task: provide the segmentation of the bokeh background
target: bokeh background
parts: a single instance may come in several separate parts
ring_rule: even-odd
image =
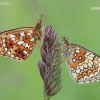
[[[98,0],[67,0],[7,0],[9,1],[4,0],[0,0],[0,32],[15,28],[30,26],[34,26],[36,24],[37,20],[37,13],[38,13],[39,18],[43,13],[44,17],[42,18],[44,25],[44,27],[49,24],[51,24],[59,36],[63,36],[67,37],[68,33],[70,29],[72,30],[69,37],[69,42],[75,43],[80,45],[100,55],[100,10],[93,10],[92,7],[100,7],[100,1]],[[26,61],[22,62],[15,61],[6,57],[0,56],[0,100],[43,100],[43,82],[39,73],[37,64],[38,60],[41,60],[40,51],[38,46],[36,46],[33,52],[29,58]],[[62,79],[63,87],[61,91],[58,94],[51,98],[51,100],[100,100],[100,82],[93,83],[89,84],[78,84],[74,81],[69,72],[65,62],[63,62],[61,66],[62,66]],[[39,8],[38,12],[36,9],[37,6]]]

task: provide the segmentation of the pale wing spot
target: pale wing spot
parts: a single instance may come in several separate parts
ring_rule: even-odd
[[[89,76],[90,79],[94,78],[94,74],[92,72]]]
[[[94,74],[97,78],[98,76],[98,72],[95,72]]]
[[[3,43],[3,47],[7,46],[5,45],[7,44]]]
[[[78,81],[79,84],[84,84],[84,81]]]
[[[92,66],[89,62],[88,65],[89,67],[93,67]]]
[[[78,69],[81,67],[77,66],[77,70]]]
[[[81,49],[78,47],[76,47],[76,49]]]
[[[8,53],[7,51],[8,55],[12,54],[8,51]]]
[[[84,55],[87,56],[92,52],[88,52]]]
[[[79,59],[80,60],[83,58],[80,56]]]
[[[27,42],[25,45],[25,48],[26,46],[29,50],[30,44],[29,46]]]
[[[75,72],[75,69],[73,68],[70,69],[72,70],[70,71]]]
[[[96,82],[99,82],[100,80],[97,80],[96,78]]]
[[[74,56],[78,55],[76,54],[75,52]]]
[[[99,65],[100,67],[100,62]]]
[[[93,65],[93,63],[90,59],[89,62],[90,63]]]
[[[71,67],[68,63],[69,68],[71,68]]]
[[[12,58],[14,58],[14,55],[11,55]]]
[[[87,83],[87,84],[91,82],[89,81],[84,82]]]
[[[74,62],[76,62],[76,59],[74,58],[71,60]]]
[[[3,44],[5,41],[5,39],[3,39]]]
[[[27,35],[31,35],[31,33],[29,31]]]
[[[99,74],[98,77],[95,78],[100,81],[100,77]]]
[[[97,81],[95,80],[97,79],[92,79],[91,81],[92,83]]]
[[[5,49],[6,52],[7,50],[7,48],[3,48]]]
[[[77,74],[76,73],[72,73],[72,75],[77,81],[77,76],[76,78]]]
[[[34,41],[34,38],[31,38],[30,41]]]
[[[98,64],[98,61],[95,60],[94,63],[97,64]]]
[[[80,73],[80,69],[76,69],[76,73]]]
[[[81,63],[79,63],[79,66],[83,64]]]
[[[100,68],[99,66],[98,71],[100,74]],[[100,63],[99,62],[99,64],[100,64]]]
[[[100,62],[100,58],[98,58],[99,63]]]
[[[11,40],[15,41],[15,38],[11,38]]]
[[[31,30],[29,30],[28,33],[28,35],[32,35],[33,31]]]
[[[31,50],[34,48],[29,48]]]
[[[23,40],[23,37],[20,37],[19,41],[20,39],[20,41]]]
[[[21,44],[24,46],[27,44],[25,43]]]
[[[20,32],[20,34],[23,38],[25,36],[24,32]]]
[[[84,62],[81,63],[84,64]]]
[[[84,79],[82,78],[78,81],[83,82],[84,82]]]
[[[93,58],[89,56],[88,57],[89,60],[93,60]]]
[[[28,54],[27,51],[23,51],[23,53]]]
[[[24,41],[19,41],[17,44],[19,45],[24,43]]]
[[[70,48],[69,50],[68,48],[68,52],[71,52]]]
[[[15,57],[15,59],[19,60],[19,57]]]
[[[15,38],[16,36],[12,34],[11,36],[10,34],[10,38]]]
[[[84,80],[87,81],[89,80],[89,77],[88,76],[84,76]]]
[[[88,63],[88,60],[85,60],[85,63]]]
[[[33,33],[33,32],[34,31],[30,30],[27,32],[32,33],[30,35]]]
[[[23,46],[28,47],[28,43],[27,43]]]
[[[88,67],[87,64],[83,64],[83,65],[86,69]]]
[[[80,50],[78,49],[77,48],[76,53],[80,53]]]
[[[83,66],[80,66],[80,69],[83,70]]]
[[[86,57],[87,57],[86,53],[85,56]]]
[[[88,56],[94,57],[96,55],[93,55],[92,53]]]

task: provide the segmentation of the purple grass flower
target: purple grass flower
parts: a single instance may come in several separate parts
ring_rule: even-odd
[[[44,50],[44,53],[41,49],[41,53],[42,61],[39,61],[38,64],[39,69],[41,77],[42,77],[44,84],[44,94],[45,92],[44,96],[45,94],[44,100],[49,100],[49,99],[60,91],[62,87],[61,72],[62,72],[61,69],[60,64],[58,64],[54,66],[52,65],[55,64],[60,60],[61,60],[61,49],[55,49],[58,48],[60,45],[58,41],[58,37],[56,33],[54,33],[56,32],[52,30],[52,26],[50,25],[45,28],[45,32],[42,46],[41,48]]]

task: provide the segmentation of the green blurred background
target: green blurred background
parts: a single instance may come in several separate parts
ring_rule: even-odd
[[[69,40],[70,42],[78,44],[100,55],[100,10],[91,10],[91,7],[100,7],[100,1],[98,0],[67,0],[15,0],[10,0],[6,1],[4,0],[0,0],[0,32],[15,28],[23,27],[28,26],[33,26],[36,24],[37,20],[37,12],[36,7],[40,8],[39,9],[38,16],[40,17],[41,14],[45,15],[42,19],[45,26],[49,24],[51,24],[59,36],[67,36],[69,30],[72,29],[71,34],[70,32]],[[31,55],[26,61],[22,62],[15,61],[10,59],[6,57],[0,57],[0,100],[43,100],[43,82],[39,73],[37,63],[41,58],[40,53],[39,47],[37,45]],[[61,91],[55,96],[50,99],[53,100],[100,100],[100,82],[93,83],[89,84],[85,84],[81,85],[76,83],[72,78],[70,74],[66,65],[66,62],[62,62],[62,79],[63,87]],[[2,4],[2,2],[8,4],[6,5]]]

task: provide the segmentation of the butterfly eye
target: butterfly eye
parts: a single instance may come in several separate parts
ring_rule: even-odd
[[[39,22],[37,25],[38,29],[40,29],[41,28],[41,24]]]
[[[66,38],[64,36],[62,42],[63,40],[63,44],[67,44],[68,45],[69,44]]]

